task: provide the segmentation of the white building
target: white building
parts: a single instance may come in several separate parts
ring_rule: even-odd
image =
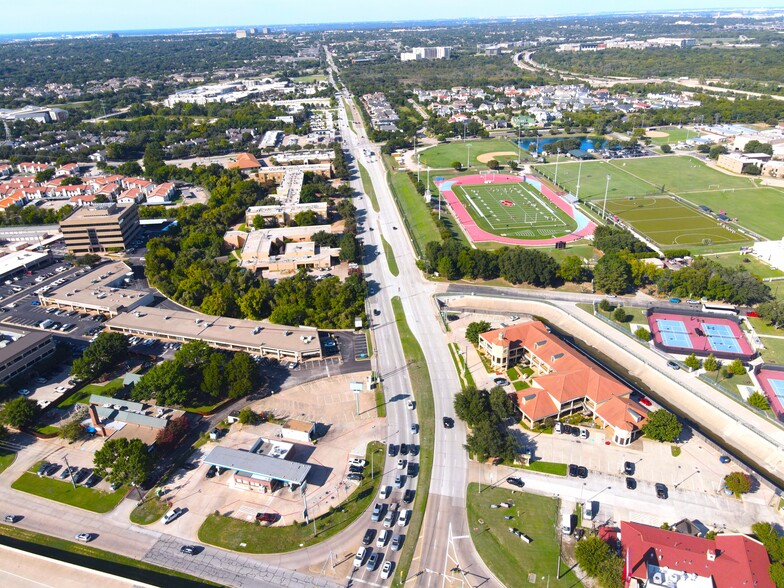
[[[401,61],[413,61],[439,59],[449,59],[451,56],[451,47],[439,46],[434,47],[413,47],[410,52],[403,52],[400,56]]]

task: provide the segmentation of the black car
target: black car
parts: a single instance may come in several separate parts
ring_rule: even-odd
[[[389,457],[393,457],[397,455],[399,449],[397,445],[395,444],[390,444],[388,447],[388,455]]]
[[[84,486],[89,487],[93,487],[97,485],[98,483],[102,481],[102,478],[94,472],[93,472],[88,479],[84,482]]]
[[[662,499],[668,499],[668,490],[665,484],[660,483],[656,483],[655,486],[656,494],[657,498]]]
[[[635,465],[634,463],[629,461],[625,461],[624,464],[624,473],[628,476],[633,476],[635,473]]]
[[[587,478],[588,474],[588,469],[584,466],[579,466],[578,469],[578,477],[579,477],[583,479]]]
[[[372,542],[375,536],[376,531],[373,529],[367,529],[363,537],[362,542],[363,545],[370,545]]]
[[[349,465],[349,472],[353,473],[360,474],[363,472],[364,468],[360,466],[355,465],[351,465],[350,467]]]
[[[37,472],[38,477],[42,477],[49,474],[47,474],[47,473],[52,464],[48,462],[43,462],[40,466]]]
[[[187,545],[185,545],[181,547],[180,552],[184,554],[193,555],[197,554],[197,546]]]
[[[569,477],[577,477],[578,473],[578,466],[575,464],[569,464],[568,469],[568,473]]]
[[[400,445],[400,454],[403,455],[407,455],[409,451],[408,445],[404,443]]]
[[[211,465],[206,474],[207,479],[208,478],[212,478],[216,476],[217,472],[217,468],[215,465]]]
[[[361,481],[363,477],[361,474],[355,473],[350,473],[346,476],[348,480],[357,481]]]
[[[508,477],[505,481],[511,485],[522,488],[524,484],[522,480],[520,478],[514,477]]]
[[[404,493],[403,500],[404,503],[409,504],[414,501],[415,494],[415,490],[411,489],[407,489]]]
[[[414,477],[417,475],[417,471],[418,469],[417,464],[409,461],[407,467],[407,475],[410,477]]]
[[[450,429],[454,427],[454,421],[452,418],[444,416],[442,420],[444,428]]]
[[[630,490],[635,490],[637,486],[636,480],[634,478],[630,477],[626,477],[626,488]]]
[[[561,429],[562,433],[563,434],[567,435],[571,435],[572,433],[572,429],[571,425],[563,424]]]
[[[80,468],[73,476],[74,483],[80,484],[89,477],[92,472],[92,470],[88,468]]]
[[[183,463],[182,467],[187,470],[194,470],[198,468],[200,464],[196,463],[193,463],[189,462],[184,464]]]
[[[409,447],[409,451],[410,455],[415,456],[417,456],[419,452],[419,446],[415,444],[410,444]]]
[[[575,437],[579,437],[580,435],[580,428],[575,426],[576,427],[571,427],[571,435]]]

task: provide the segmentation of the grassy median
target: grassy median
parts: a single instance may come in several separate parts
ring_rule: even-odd
[[[392,301],[395,317],[415,399],[420,431],[419,436],[420,446],[419,463],[420,471],[417,481],[417,490],[413,508],[413,514],[406,535],[406,539],[396,569],[393,586],[402,586],[410,568],[417,542],[420,535],[427,503],[432,472],[435,430],[435,417],[433,393],[429,372],[423,351],[408,325],[400,297],[394,297]]]
[[[287,526],[269,527],[217,514],[209,515],[198,531],[198,537],[201,542],[239,552],[259,554],[280,553],[289,552],[317,544],[333,536],[355,521],[367,509],[377,493],[383,471],[385,448],[383,443],[375,441],[368,445],[366,456],[369,466],[365,473],[365,477],[360,485],[348,499],[317,518],[315,535],[312,519],[309,525],[301,521]],[[371,463],[375,474],[374,479],[370,478],[370,467]]]
[[[379,212],[380,210],[379,204],[376,195],[375,190],[368,172],[366,168],[361,163],[357,162],[363,187],[363,190],[371,200],[372,207],[375,212]]]
[[[394,252],[391,246],[382,235],[382,242],[388,266],[391,273],[395,276],[399,276],[399,269],[395,257]]]

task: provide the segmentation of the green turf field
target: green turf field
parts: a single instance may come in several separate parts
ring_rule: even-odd
[[[664,246],[680,246],[718,244],[747,241],[743,235],[735,233],[720,225],[712,218],[670,197],[636,197],[632,199],[615,199],[607,201],[607,212],[615,215],[654,242]],[[601,209],[602,203],[596,201],[593,205]]]
[[[453,186],[453,191],[467,209],[478,226],[486,231],[497,235],[527,239],[537,239],[561,236],[573,232],[576,228],[576,222],[532,186],[521,182],[520,183],[464,185]]]
[[[738,224],[747,228],[769,239],[780,239],[784,234],[784,188],[763,186],[756,188],[727,191],[689,192],[681,196],[696,205],[705,205],[715,212],[724,210],[729,217],[738,219]]]
[[[667,144],[674,145],[689,138],[694,138],[700,134],[691,129],[674,127],[661,127],[656,129],[657,131],[669,134],[667,137],[657,137],[651,138],[651,143],[654,145],[660,145]]]
[[[454,161],[459,161],[465,167],[468,154],[468,145],[470,145],[470,166],[480,166],[484,169],[486,165],[477,161],[477,157],[482,154],[498,152],[518,152],[518,148],[513,142],[503,139],[488,139],[490,140],[456,141],[437,145],[421,151],[420,160],[422,164],[435,168],[451,168]],[[504,163],[509,157],[498,157],[499,162]],[[516,161],[517,157],[509,156]]]

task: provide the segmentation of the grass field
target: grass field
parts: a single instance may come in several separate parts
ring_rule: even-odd
[[[357,162],[357,164],[360,174],[363,190],[369,196],[374,211],[379,213],[380,209],[379,206],[373,185],[367,170],[361,163]]]
[[[745,270],[762,278],[777,277],[784,277],[784,272],[778,269],[772,269],[769,265],[762,262],[752,255],[739,255],[736,250],[733,254],[709,255],[711,254],[704,255],[706,258],[716,262],[725,267],[729,267],[737,269],[740,268]],[[743,262],[744,259],[748,259],[748,262]]]
[[[607,200],[606,208],[609,213],[614,214],[652,241],[664,246],[683,246],[743,242],[749,239],[738,233],[734,233],[718,224],[714,219],[670,197],[636,197],[632,200],[624,199]],[[597,202],[596,206],[603,206]]]
[[[4,449],[0,449],[0,473],[2,473],[6,468],[12,464],[16,457],[16,452],[12,452]]]
[[[780,239],[784,234],[784,189],[774,187],[762,186],[757,188],[737,189],[728,192],[720,191],[690,192],[680,195],[696,205],[706,205],[714,211],[725,210],[727,215],[733,218],[738,218],[738,224],[747,228],[769,239]],[[759,213],[764,210],[764,214]]]
[[[558,505],[555,499],[496,487],[483,489],[479,494],[477,484],[469,484],[467,494],[467,514],[473,543],[485,563],[504,586],[554,587],[573,588],[583,585],[565,563],[560,566],[562,576],[558,579],[559,538],[557,532]],[[508,531],[513,526],[532,539],[529,545]],[[491,509],[489,505],[511,500],[515,506],[509,509]],[[515,518],[508,521],[503,518],[510,515]]]
[[[453,187],[453,192],[459,198],[479,227],[486,231],[497,235],[524,238],[545,238],[569,234],[576,229],[576,222],[551,202],[531,185],[520,183],[500,184],[458,185]]]
[[[470,166],[480,166],[484,169],[486,165],[477,161],[478,156],[489,153],[502,152],[512,152],[517,153],[518,149],[514,142],[504,139],[489,139],[487,140],[458,141],[441,144],[421,151],[420,160],[422,164],[434,168],[452,168],[452,163],[458,161],[465,166],[469,152],[468,146],[470,145]],[[503,163],[510,158],[499,156],[497,160]],[[517,160],[516,154],[512,159]]]
[[[38,477],[35,473],[26,472],[10,486],[14,489],[73,506],[99,513],[105,513],[114,509],[127,493],[127,487],[121,487],[116,491],[109,493],[96,490],[82,486],[73,487],[71,483],[57,479]]]
[[[411,236],[420,251],[424,252],[425,245],[431,241],[441,242],[441,238],[437,227],[430,213],[429,207],[424,201],[405,172],[391,173],[391,184],[393,193],[405,220]]]
[[[665,144],[673,145],[686,139],[695,137],[699,134],[693,130],[685,128],[671,127],[661,127],[656,130],[667,134],[667,137],[656,137],[651,139],[651,144],[659,146]]]
[[[59,407],[64,407],[79,403],[86,403],[92,394],[107,396],[112,396],[123,387],[123,378],[118,378],[102,385],[92,384],[88,384],[60,403]]]
[[[153,523],[163,516],[169,508],[166,500],[161,500],[151,497],[144,501],[141,505],[136,507],[130,514],[130,522],[140,525],[145,525]]]

